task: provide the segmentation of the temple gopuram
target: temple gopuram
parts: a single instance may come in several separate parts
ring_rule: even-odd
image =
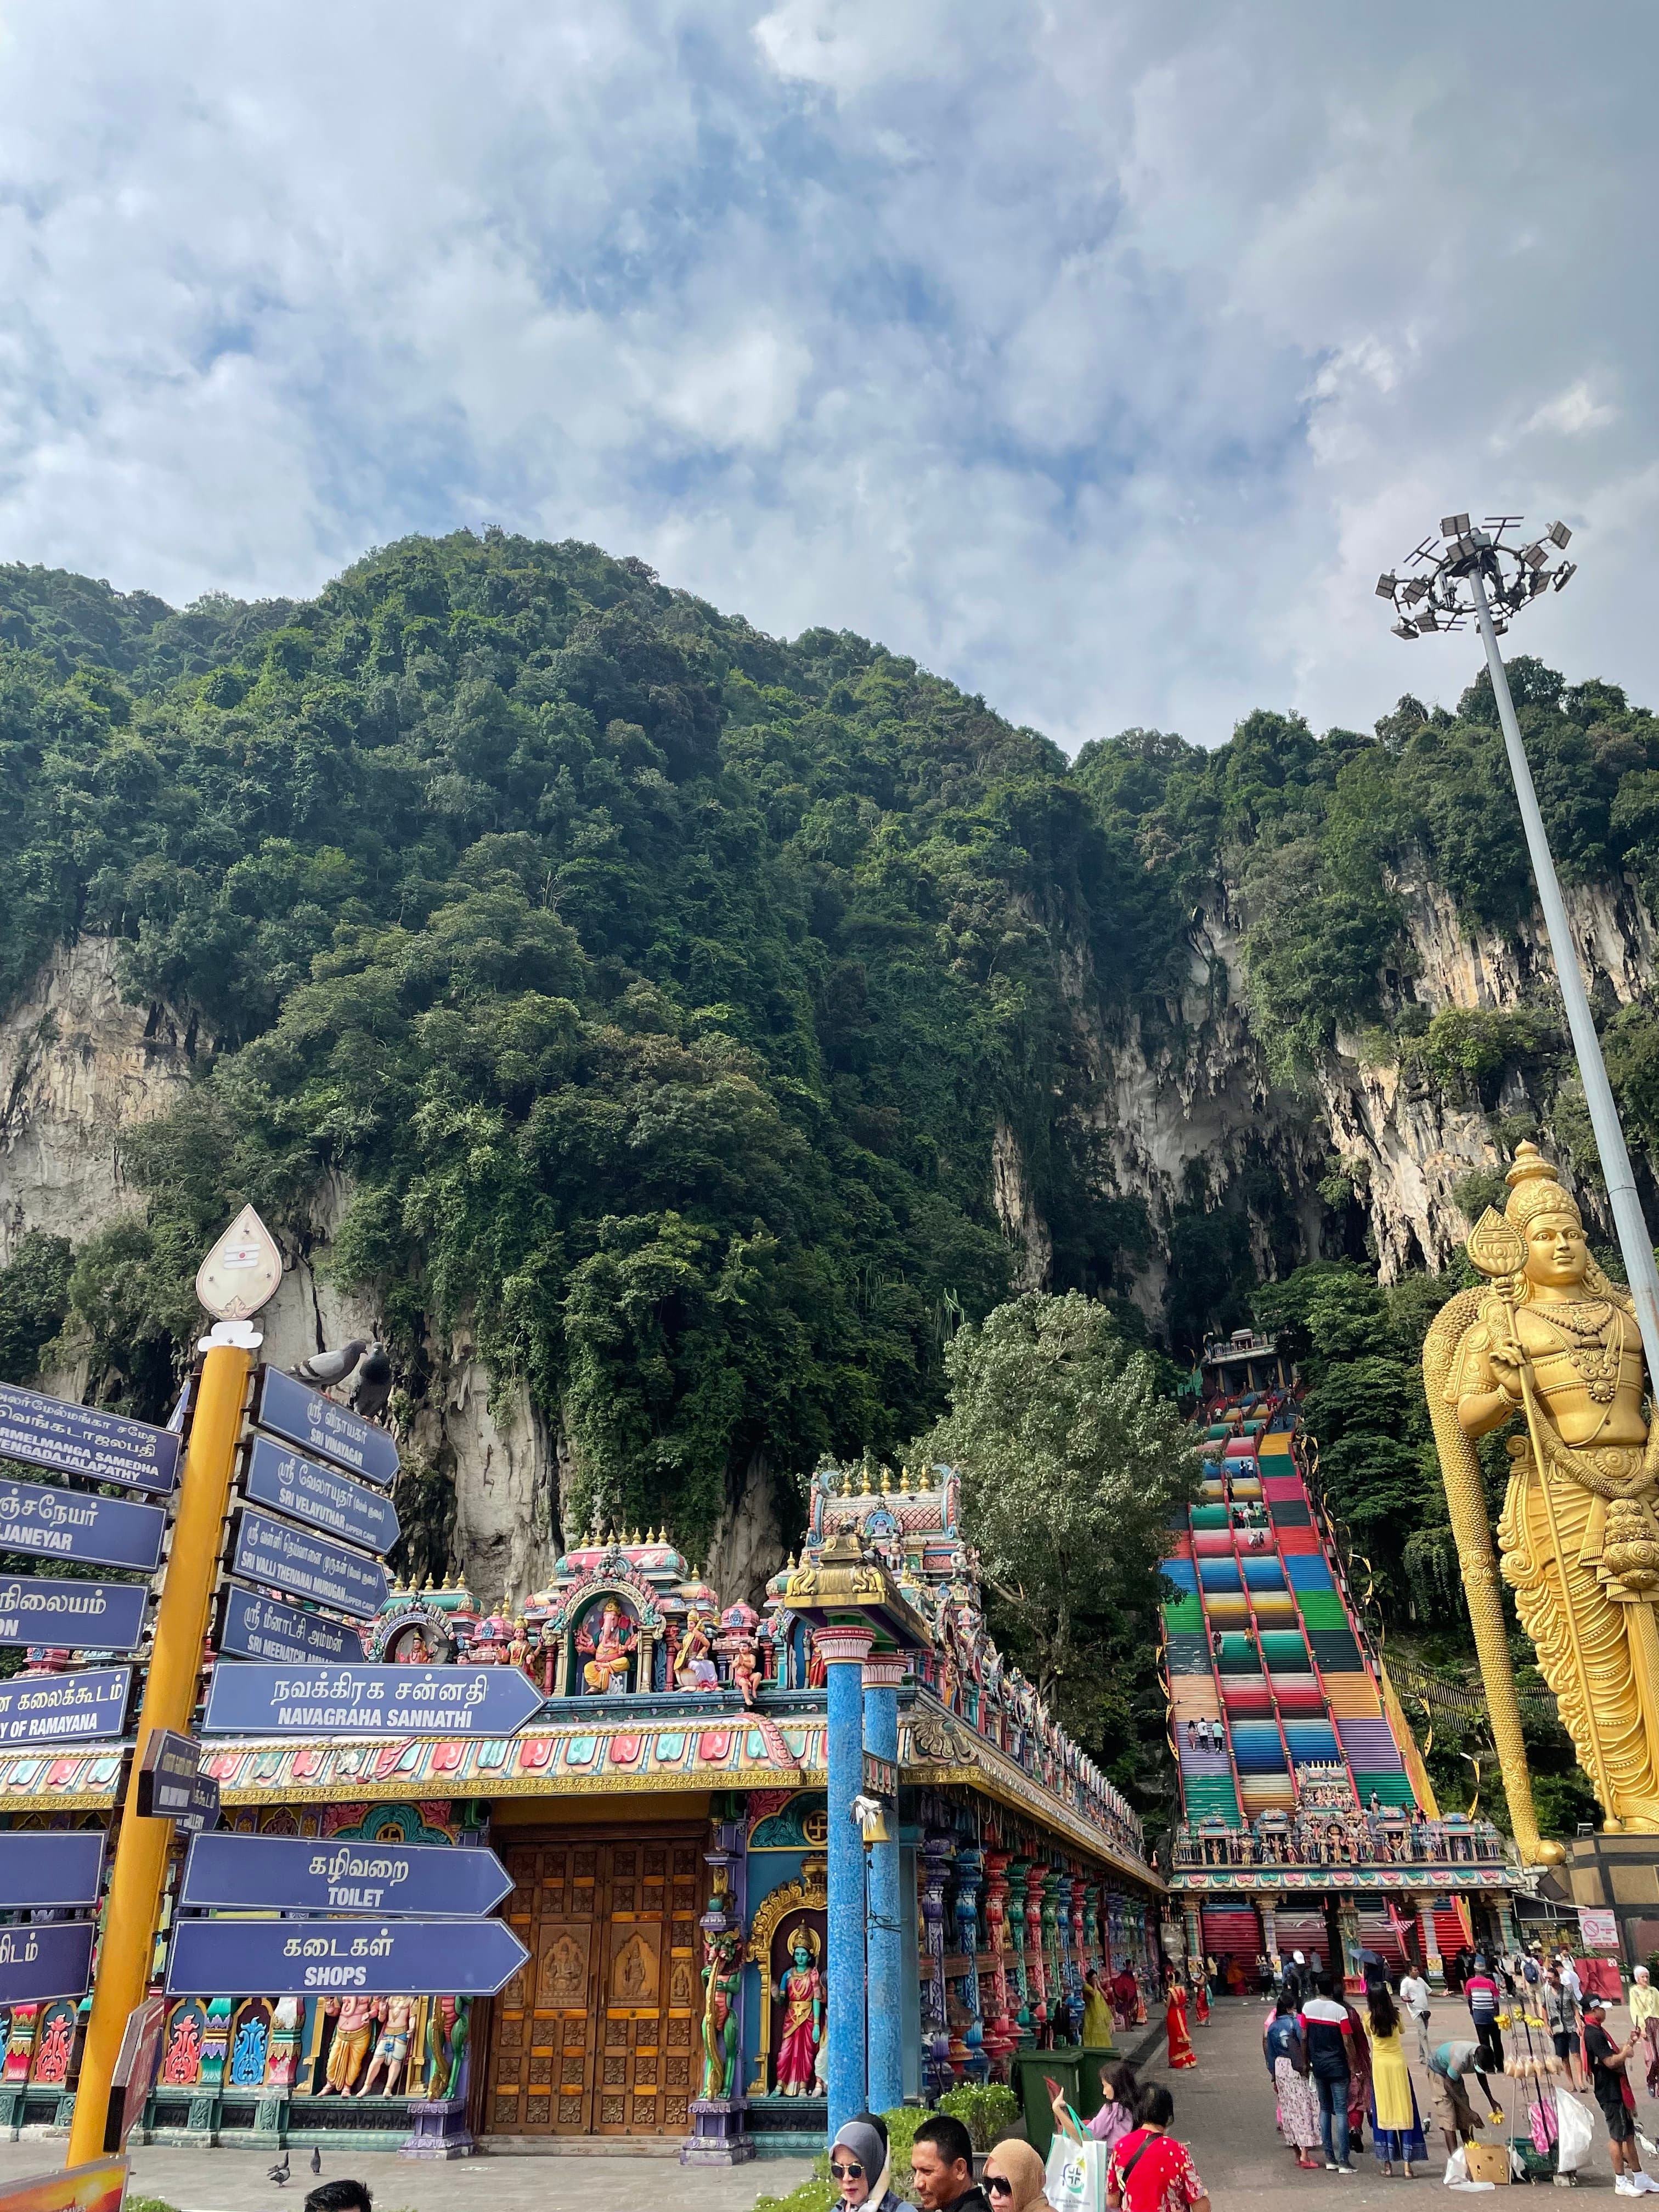
[[[550,1584],[520,1605],[492,1610],[460,1586],[396,1589],[363,1637],[365,1658],[381,1666],[483,1663],[521,1670],[542,1695],[540,1711],[511,1737],[202,1736],[228,1830],[318,1839],[351,1878],[414,1844],[495,1850],[514,1884],[501,1910],[531,1958],[496,1998],[283,1996],[243,1989],[167,2002],[159,2072],[136,2139],[165,2143],[392,2148],[436,2158],[590,2137],[680,2139],[687,2160],[730,2162],[765,2150],[822,2147],[836,2093],[883,2106],[1006,2075],[1021,2048],[1080,2041],[1084,1971],[1132,1964],[1145,1990],[1160,1972],[1167,1886],[1148,1860],[1139,1819],[988,1638],[953,1472],[936,1466],[895,1474],[868,1462],[816,1474],[804,1545],[768,1587],[764,1611],[722,1600],[663,1534],[599,1534],[565,1553]],[[87,2001],[0,2009],[0,2132],[61,2132],[70,2115]],[[0,1753],[0,1820],[11,1829],[106,1826],[118,1802],[124,1747]],[[70,1654],[33,1655],[43,1670],[76,1663]]]
[[[1244,1330],[1206,1349],[1200,1499],[1174,1515],[1166,1574],[1179,1593],[1163,1610],[1171,1746],[1179,1766],[1183,1816],[1172,1838],[1170,1874],[1186,1958],[1213,1960],[1221,1979],[1255,1987],[1296,1950],[1335,1966],[1355,1989],[1364,1986],[1363,1950],[1399,1973],[1409,1960],[1443,1987],[1443,1960],[1480,1940],[1514,1948],[1513,1895],[1525,1877],[1492,1823],[1443,1814],[1382,1662],[1361,1626],[1334,1537],[1311,1489],[1297,1403],[1272,1340]],[[1251,1377],[1270,1387],[1237,1389]]]

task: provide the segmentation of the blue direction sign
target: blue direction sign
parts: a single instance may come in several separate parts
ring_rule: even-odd
[[[383,1606],[390,1589],[389,1575],[379,1561],[249,1509],[240,1516],[231,1571],[295,1595],[307,1598],[355,1617],[369,1618]]]
[[[209,1692],[205,1730],[220,1734],[501,1736],[514,1734],[541,1707],[543,1693],[518,1668],[507,1666],[401,1666],[396,1664],[307,1668],[223,1662],[215,1668]]]
[[[530,1955],[512,1929],[501,1921],[387,1921],[368,1918],[315,1922],[181,1919],[175,1926],[166,1980],[169,1995],[215,1995],[225,1990],[252,1989],[270,1996],[349,1992],[386,1995],[434,1990],[448,1994],[483,1996],[499,1992]],[[36,1930],[0,1931],[21,1936]]]
[[[228,1583],[216,1643],[221,1653],[240,1658],[282,1662],[303,1666],[314,1661],[362,1661],[362,1640],[356,1628],[327,1616],[308,1613]]]
[[[0,1927],[0,2004],[9,2005],[85,1995],[89,1985],[94,1926],[92,1921]],[[481,1930],[470,1929],[474,1940]]]
[[[311,1461],[272,1437],[256,1437],[245,1462],[242,1483],[244,1495],[251,1501],[384,1556],[397,1541],[401,1527],[390,1498],[366,1488],[341,1472]]]
[[[95,1906],[100,1898],[106,1833],[102,1831],[9,1832],[0,1836],[0,1897],[8,1911]]]
[[[8,1747],[64,1741],[115,1737],[123,1733],[133,1671],[129,1666],[56,1675],[16,1675],[0,1683],[0,1746]]]
[[[200,1836],[191,1844],[179,1903],[185,1907],[278,1910],[320,1913],[356,1911],[380,1915],[477,1918],[489,1915],[513,1889],[513,1879],[495,1853],[482,1848],[227,1835]]]
[[[0,1644],[21,1644],[73,1649],[122,1650],[135,1649],[142,1638],[148,1586],[58,1578],[14,1577],[0,1582]]]
[[[150,1571],[159,1564],[167,1518],[165,1508],[27,1482],[0,1483],[0,1548],[46,1553],[86,1563]]]
[[[174,1487],[180,1447],[180,1437],[164,1429],[9,1385],[0,1385],[0,1456],[121,1486],[167,1494]]]
[[[273,1367],[262,1370],[254,1416],[257,1425],[383,1486],[392,1484],[399,1470],[397,1444],[388,1431]]]

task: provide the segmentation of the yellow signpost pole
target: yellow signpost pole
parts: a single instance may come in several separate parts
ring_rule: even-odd
[[[76,2100],[67,2162],[72,2166],[102,2156],[112,2076],[129,2014],[146,1996],[173,1826],[171,1820],[138,1816],[136,1808],[138,1774],[149,1736],[156,1728],[188,1732],[198,1695],[203,1649],[252,1363],[249,1349],[216,1343],[205,1353],[154,1637],[153,1649],[112,1873],[90,2016]]]

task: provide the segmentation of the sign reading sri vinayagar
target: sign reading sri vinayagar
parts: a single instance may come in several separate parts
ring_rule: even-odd
[[[1577,1205],[1535,1147],[1521,1144],[1507,1176],[1510,1194],[1502,1214],[1489,1208],[1469,1236],[1468,1251],[1488,1286],[1457,1293],[1438,1314],[1424,1344],[1424,1381],[1516,1842],[1528,1863],[1561,1859],[1561,1846],[1540,1840],[1498,1581],[1499,1564],[1580,1761],[1594,1784],[1609,1829],[1659,1832],[1659,1421],[1650,1430],[1642,1411],[1648,1383],[1632,1299],[1591,1258]],[[1506,1426],[1510,1474],[1493,1548],[1476,1442]]]

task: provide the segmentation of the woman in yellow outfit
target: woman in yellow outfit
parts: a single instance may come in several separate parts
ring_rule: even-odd
[[[1395,2160],[1399,2159],[1405,2178],[1413,2179],[1412,2160],[1426,2160],[1426,2150],[1405,2048],[1405,2021],[1390,1991],[1383,1984],[1368,1990],[1372,2071],[1370,2117],[1376,2154],[1386,2173],[1393,2175]]]

